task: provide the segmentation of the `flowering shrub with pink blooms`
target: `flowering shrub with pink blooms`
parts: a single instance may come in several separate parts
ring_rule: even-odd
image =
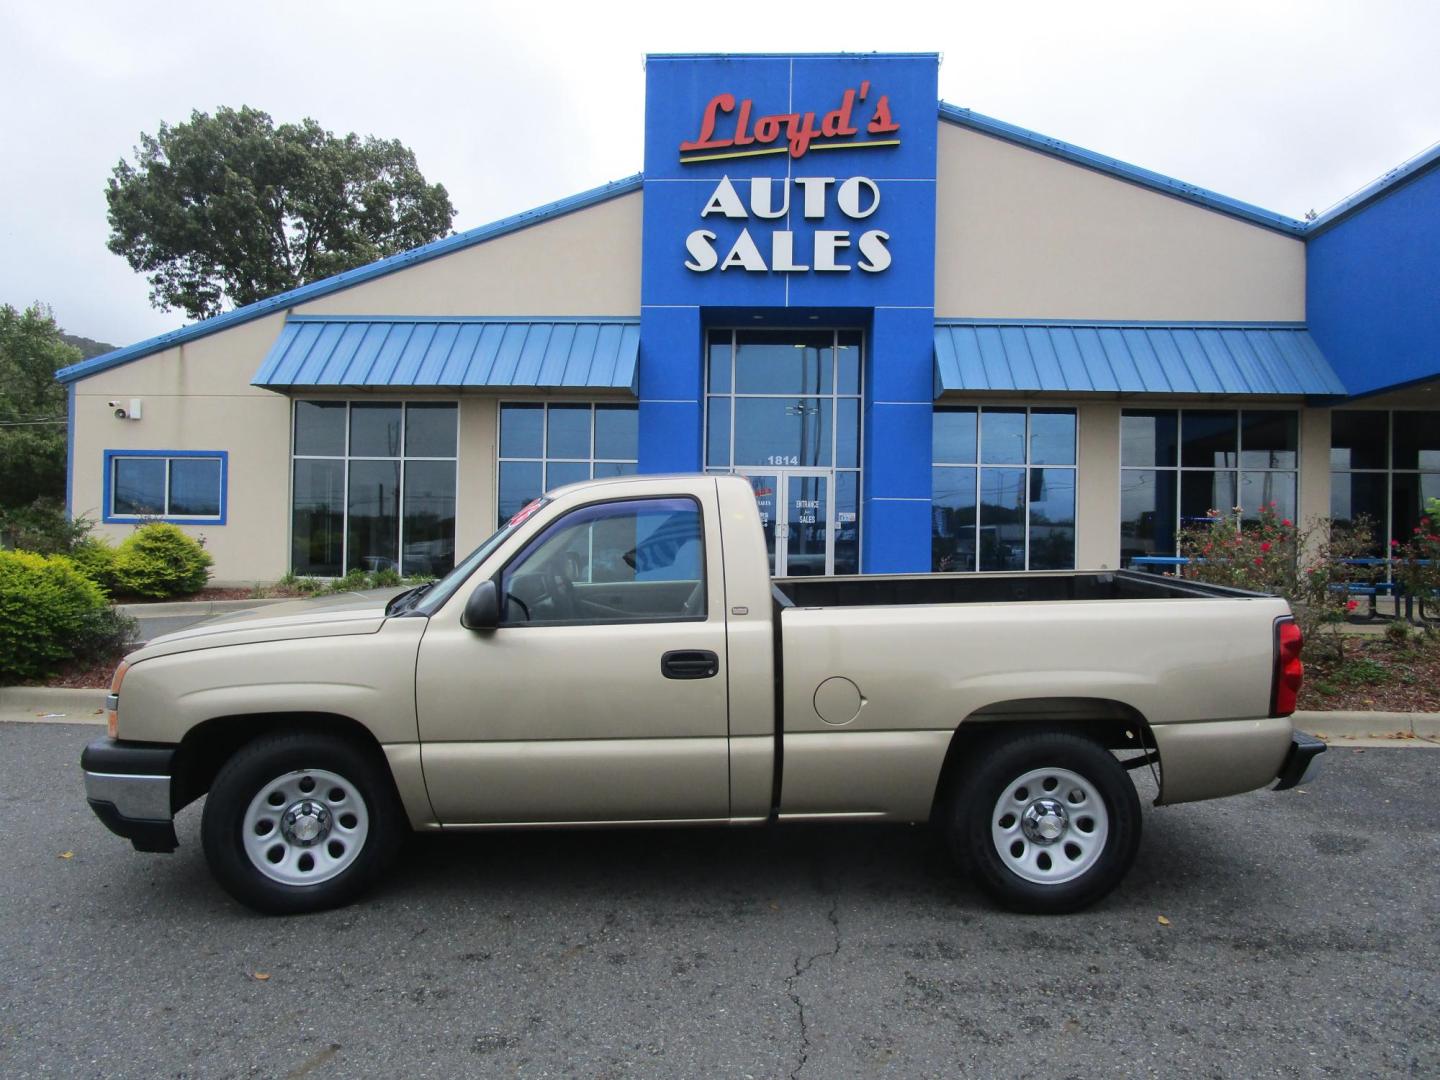
[[[1358,604],[1344,589],[1351,583],[1369,583],[1385,577],[1385,567],[1352,566],[1342,560],[1367,556],[1373,551],[1374,535],[1368,523],[1358,522],[1344,530],[1320,519],[1303,529],[1279,513],[1273,503],[1261,508],[1257,517],[1243,521],[1240,508],[1210,511],[1206,522],[1183,528],[1177,539],[1178,553],[1191,561],[1180,570],[1184,577],[1281,596],[1290,603],[1302,630],[1306,656],[1343,655],[1343,639],[1338,627]]]
[[[1426,513],[1413,530],[1413,535],[1403,542],[1392,541],[1393,548],[1392,555],[1396,564],[1396,577],[1407,593],[1423,600],[1432,614],[1440,604],[1434,597],[1440,589],[1440,498],[1427,501]]]

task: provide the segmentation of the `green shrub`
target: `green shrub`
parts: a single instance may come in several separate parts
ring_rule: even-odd
[[[92,531],[95,523],[82,515],[72,518],[66,514],[63,500],[42,497],[27,506],[11,507],[0,507],[0,547],[33,552],[45,555],[58,554],[70,554]]]
[[[133,622],[115,614],[109,607],[99,587],[79,571],[67,557],[0,551],[0,682],[45,678],[68,660],[97,658],[124,645],[133,631]]]
[[[122,542],[116,552],[113,569],[114,587],[117,593],[157,599],[192,594],[205,587],[213,560],[200,544],[173,524],[153,522],[140,527]]]
[[[69,556],[78,570],[99,586],[107,595],[115,591],[115,566],[118,550],[104,538],[91,536],[83,539],[75,545]]]

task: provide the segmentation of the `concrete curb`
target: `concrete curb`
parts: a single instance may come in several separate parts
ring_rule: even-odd
[[[1356,738],[1433,741],[1440,745],[1440,713],[1337,711],[1303,711],[1295,713],[1291,720],[1297,729],[1325,737],[1344,739]]]
[[[42,723],[105,723],[104,704],[108,691],[104,690],[21,686],[17,687],[0,687],[0,721]]]
[[[290,601],[296,597],[278,597],[233,600],[183,601],[122,604],[114,605],[118,612],[136,618],[193,615],[198,617],[213,614],[257,608]]]

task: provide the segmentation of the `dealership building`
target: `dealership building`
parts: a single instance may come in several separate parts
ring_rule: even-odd
[[[1177,529],[1216,508],[1268,506],[1295,520],[1369,516],[1385,541],[1410,536],[1426,497],[1440,497],[1440,151],[1426,151],[1312,221],[1296,220],[937,100],[937,55],[660,55],[647,58],[644,172],[63,369],[69,390],[68,506],[118,538],[143,519],[165,518],[204,538],[219,582],[271,581],[287,572],[332,577],[354,568],[440,573],[542,490],[585,478],[674,471],[746,474],[756,488],[777,575],[1119,567],[1137,556],[1173,553]]]

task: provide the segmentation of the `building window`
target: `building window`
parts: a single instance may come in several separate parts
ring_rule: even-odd
[[[1212,509],[1227,513],[1239,507],[1245,520],[1256,520],[1262,507],[1273,505],[1277,516],[1295,520],[1297,509],[1298,413],[1292,410],[1123,410],[1121,421],[1121,565],[1136,555],[1174,555],[1177,529],[1204,522]]]
[[[708,334],[706,370],[705,465],[709,472],[742,474],[750,478],[759,501],[774,574],[859,574],[860,541],[862,373],[862,333],[845,330],[713,330]]]
[[[635,404],[504,402],[500,406],[497,518],[501,525],[533,499],[556,487],[583,480],[635,474],[638,466],[638,412]]]
[[[1339,410],[1332,413],[1330,517],[1334,523],[1345,525],[1367,518],[1376,534],[1376,555],[1389,548],[1391,539],[1402,544],[1412,538],[1428,499],[1440,498],[1440,411]]]
[[[1075,562],[1076,460],[1076,415],[1073,409],[938,406],[934,409],[932,432],[932,569],[945,572],[1073,569]]]
[[[115,523],[128,523],[151,519],[197,524],[226,524],[228,453],[223,451],[156,451],[106,450],[104,456],[103,521]]]
[[[458,410],[454,402],[334,401],[295,401],[292,504],[292,569],[299,574],[334,577],[351,570],[395,570],[407,575],[440,575],[451,569],[454,559]]]

